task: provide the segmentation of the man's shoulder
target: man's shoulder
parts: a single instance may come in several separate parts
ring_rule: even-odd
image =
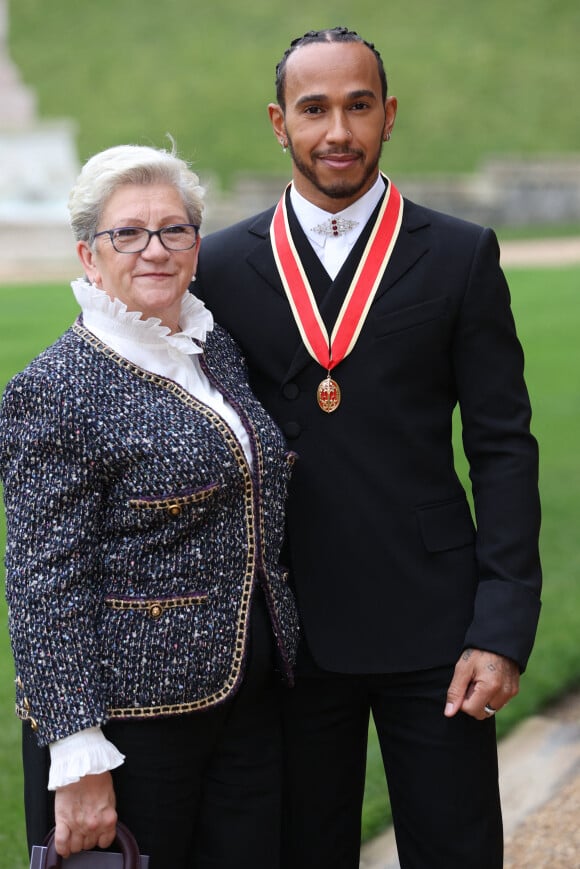
[[[456,232],[479,235],[485,228],[482,224],[446,213],[425,205],[417,203],[405,197],[404,200],[404,214],[407,220],[417,225],[424,224],[428,224],[436,228]]]
[[[220,228],[211,232],[207,236],[203,236],[203,243],[201,249],[212,250],[216,248],[222,248],[223,243],[233,243],[237,240],[245,240],[250,236],[257,238],[264,238],[268,237],[270,225],[274,211],[274,206],[257,214],[254,214],[226,227]]]
[[[495,260],[499,255],[499,245],[496,233],[493,229],[477,222],[463,218],[405,199],[404,204],[402,231],[418,238],[423,238],[433,250],[445,257],[451,251],[456,259],[463,257],[472,258],[478,250],[481,256],[490,256]]]

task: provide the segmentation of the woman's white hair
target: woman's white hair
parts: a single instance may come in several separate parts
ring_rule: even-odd
[[[147,146],[119,145],[95,154],[85,163],[70,193],[68,204],[72,229],[76,240],[82,240],[92,244],[103,211],[109,198],[118,187],[127,184],[168,184],[176,188],[181,195],[190,223],[200,226],[202,218],[204,189],[199,185],[199,179],[186,162],[180,158],[175,153]]]

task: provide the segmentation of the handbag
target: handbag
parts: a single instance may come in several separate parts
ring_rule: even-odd
[[[30,869],[120,869],[148,869],[149,859],[148,855],[141,855],[136,841],[129,829],[119,821],[116,827],[115,843],[120,847],[120,853],[105,851],[83,851],[73,854],[66,860],[57,854],[54,843],[54,827],[50,832],[43,846],[33,845],[31,856]]]

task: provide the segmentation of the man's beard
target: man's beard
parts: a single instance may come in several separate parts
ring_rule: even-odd
[[[338,180],[334,183],[326,184],[322,183],[313,166],[305,164],[295,153],[290,137],[287,135],[289,151],[296,169],[322,193],[332,199],[338,200],[353,197],[365,187],[369,179],[376,174],[383,146],[381,141],[376,159],[367,165],[362,177],[356,182],[350,182],[346,180]],[[362,152],[355,150],[344,150],[340,151],[334,150],[332,154],[352,154],[360,158]]]

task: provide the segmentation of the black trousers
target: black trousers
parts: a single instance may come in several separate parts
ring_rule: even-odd
[[[453,720],[443,716],[447,688],[452,675],[452,667],[398,675],[339,675],[321,671],[311,665],[303,672],[298,671],[294,690],[286,693],[284,704],[286,775],[287,785],[284,810],[283,869],[358,869],[369,715],[372,711],[382,750],[401,869],[502,869],[503,843],[494,719],[478,721],[460,712]]]
[[[134,832],[142,853],[150,855],[150,869],[277,869],[280,865],[281,785],[281,733],[280,714],[281,684],[273,666],[272,632],[261,593],[253,607],[249,655],[243,684],[234,698],[218,707],[190,715],[139,721],[112,721],[102,729],[127,759],[113,774],[119,818]],[[46,790],[49,763],[48,751],[37,747],[27,728],[24,732],[25,803],[29,845],[40,843],[54,822],[52,795]]]

